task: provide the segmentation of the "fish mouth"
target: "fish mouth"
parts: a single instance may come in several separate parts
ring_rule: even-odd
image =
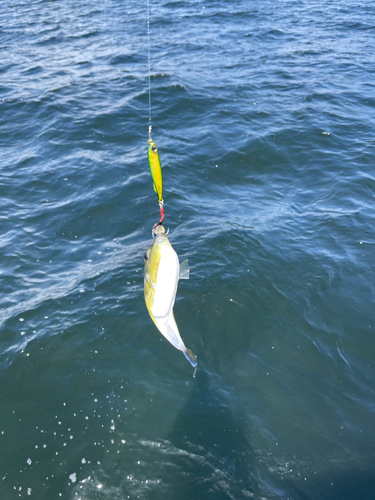
[[[164,235],[162,234],[168,235],[169,231],[169,228],[166,233],[164,226],[160,225],[156,225],[152,230],[152,234],[154,238],[160,235]]]

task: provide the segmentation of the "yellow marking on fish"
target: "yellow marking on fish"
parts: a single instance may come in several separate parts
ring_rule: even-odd
[[[146,305],[150,315],[156,325],[155,319],[151,312],[153,307],[155,294],[156,290],[156,285],[159,265],[161,257],[161,249],[160,245],[152,245],[147,251],[145,255],[145,280],[144,284],[145,298]]]

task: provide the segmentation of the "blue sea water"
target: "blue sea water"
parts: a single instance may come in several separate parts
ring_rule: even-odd
[[[375,499],[375,304],[374,209],[375,193],[375,5],[371,1],[237,0],[150,1],[150,40],[153,137],[159,149],[164,174],[165,225],[181,261],[189,258],[191,280],[180,283],[174,313],[185,343],[200,360],[195,378],[188,361],[159,334],[148,315],[143,298],[143,254],[152,241],[151,230],[160,215],[147,163],[148,113],[147,1],[128,0],[79,1],[3,0],[0,19],[0,499],[34,498],[40,500],[148,499],[179,500],[269,499],[316,500]]]

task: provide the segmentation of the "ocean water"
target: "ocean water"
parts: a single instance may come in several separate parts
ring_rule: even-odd
[[[61,1],[3,0],[0,15],[0,499],[76,500],[127,499],[198,500],[283,499],[298,500],[375,499],[375,240],[374,236],[375,168],[375,9],[373,1],[237,0],[150,1],[150,37],[153,138],[158,146],[164,174],[165,225],[181,261],[189,258],[191,280],[180,282],[174,313],[185,343],[199,358],[196,376],[184,356],[166,341],[151,322],[143,298],[143,254],[152,241],[151,230],[160,215],[147,163],[148,81],[146,0]]]

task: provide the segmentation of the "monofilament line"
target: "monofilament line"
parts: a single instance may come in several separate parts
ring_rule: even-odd
[[[148,51],[148,72],[149,94],[149,138],[151,139],[152,124],[151,109],[151,68],[150,47],[150,11],[149,0],[147,0],[147,29]]]

